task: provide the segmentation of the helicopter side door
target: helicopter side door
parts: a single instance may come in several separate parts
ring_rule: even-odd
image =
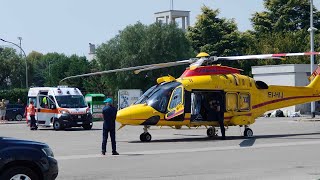
[[[222,118],[225,110],[224,108],[225,100],[225,96],[223,91],[218,91],[198,90],[194,90],[191,94],[191,121],[197,122],[198,121],[217,121]]]
[[[168,108],[168,112],[165,116],[165,119],[168,120],[170,120],[174,118],[183,114],[184,114],[184,90],[183,86],[179,86],[174,89],[170,98],[169,104],[167,110]]]

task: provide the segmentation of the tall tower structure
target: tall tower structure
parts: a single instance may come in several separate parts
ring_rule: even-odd
[[[88,61],[91,61],[96,58],[96,49],[95,44],[89,43],[89,48]]]
[[[170,23],[177,22],[177,20],[181,19],[181,28],[184,30],[186,30],[190,24],[190,11],[177,10],[173,10],[173,0],[171,0],[170,8],[171,9],[167,11],[163,11],[154,13],[156,21],[156,22],[160,22],[168,24]]]

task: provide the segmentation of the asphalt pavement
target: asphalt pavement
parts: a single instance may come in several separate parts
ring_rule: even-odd
[[[229,127],[226,132],[227,140],[222,140],[218,137],[214,138],[207,138],[205,127],[174,129],[167,127],[151,127],[149,131],[152,136],[152,141],[148,143],[140,143],[139,136],[143,131],[141,126],[127,126],[117,132],[117,145],[120,156],[111,156],[111,145],[108,141],[106,157],[101,155],[102,122],[95,122],[92,130],[84,130],[80,128],[74,128],[61,131],[55,131],[51,128],[41,128],[36,131],[30,131],[24,122],[0,124],[0,136],[4,136],[45,142],[53,149],[55,156],[59,163],[59,173],[58,180],[81,179],[85,180],[98,179],[153,179],[157,180],[178,179],[219,179],[223,180],[232,179],[255,179],[320,179],[320,118],[312,119],[305,117],[297,117],[295,118],[260,118],[250,127],[254,133],[254,137],[249,139],[242,138],[244,128],[236,127]]]

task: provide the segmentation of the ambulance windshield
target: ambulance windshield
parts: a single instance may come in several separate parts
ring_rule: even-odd
[[[58,102],[59,107],[64,108],[83,108],[87,107],[87,104],[86,104],[83,96],[79,95],[66,95],[62,96],[56,96],[57,104]]]

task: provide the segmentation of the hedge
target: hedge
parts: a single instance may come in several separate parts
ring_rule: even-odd
[[[9,103],[14,103],[12,104],[16,103],[19,98],[21,99],[22,103],[26,104],[27,100],[28,90],[30,89],[14,89],[10,90],[0,90],[0,100],[2,99],[9,100]]]

